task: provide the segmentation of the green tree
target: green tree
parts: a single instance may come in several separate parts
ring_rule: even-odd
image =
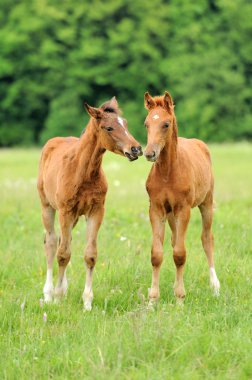
[[[105,2],[98,0],[91,2],[49,0],[11,1],[1,0],[0,12],[0,146],[45,142],[48,138],[58,135],[79,135],[88,118],[83,108],[84,101],[96,106],[112,96],[116,95],[128,121],[130,130],[141,140],[146,140],[143,122],[146,113],[143,107],[143,95],[148,89],[154,96],[168,89],[175,99],[180,135],[212,141],[219,141],[252,138],[251,117],[250,113],[252,96],[251,83],[252,30],[250,17],[252,6],[248,0],[200,0],[196,2],[177,0],[154,0],[150,2],[141,0],[112,0]]]

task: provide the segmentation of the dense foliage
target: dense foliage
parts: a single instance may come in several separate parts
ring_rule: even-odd
[[[154,95],[161,93],[166,89],[172,93],[176,106],[180,135],[198,137],[206,140],[217,141],[252,138],[252,117],[250,113],[252,94],[251,78],[252,36],[251,22],[252,6],[250,0],[199,0],[195,2],[187,0],[154,0],[150,1],[136,0],[85,1],[35,0],[1,0],[0,15],[0,146],[45,142],[48,138],[58,135],[79,135],[87,119],[83,106],[84,100],[93,105],[98,105],[107,98],[116,95],[128,121],[130,130],[141,140],[145,141],[143,95],[147,89]]]

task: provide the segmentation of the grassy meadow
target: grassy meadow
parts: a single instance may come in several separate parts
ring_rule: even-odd
[[[185,272],[186,299],[183,306],[176,305],[172,288],[175,272],[170,243],[170,232],[167,225],[165,244],[165,257],[161,272],[161,298],[155,310],[151,311],[146,306],[147,294],[151,281],[150,247],[151,243],[151,232],[148,216],[148,199],[145,190],[145,180],[151,165],[143,157],[132,163],[121,157],[106,152],[103,163],[109,184],[105,218],[99,234],[98,245],[98,262],[95,269],[93,286],[94,296],[92,313],[83,312],[81,295],[83,291],[85,274],[83,260],[85,241],[85,221],[81,219],[73,231],[72,256],[68,269],[69,288],[67,298],[58,305],[42,305],[40,301],[46,272],[46,265],[43,248],[43,230],[40,214],[40,206],[36,188],[36,177],[40,150],[0,150],[0,157],[0,317],[1,325],[0,348],[0,379],[156,379],[252,379],[252,373],[252,144],[211,145],[216,182],[215,191],[216,209],[214,223],[216,270],[221,283],[221,293],[219,298],[214,298],[209,288],[208,266],[201,244],[201,220],[197,209],[193,210],[187,237],[187,262]],[[58,273],[55,260],[54,274]]]

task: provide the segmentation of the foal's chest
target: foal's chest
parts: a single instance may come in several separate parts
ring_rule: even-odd
[[[98,208],[104,205],[107,190],[107,186],[103,186],[98,184],[91,188],[86,188],[82,190],[78,198],[78,214],[81,215],[85,215],[90,214],[90,213],[94,208]]]
[[[158,205],[164,209],[166,213],[172,212],[171,211],[173,206],[174,200],[174,196],[173,192],[168,183],[162,183],[159,181],[147,181],[146,185],[146,189],[148,193],[150,200],[150,202],[155,204]]]
[[[107,183],[104,181],[95,180],[97,181],[90,182],[86,181],[74,186],[74,189],[67,194],[67,196],[62,199],[60,203],[60,208],[64,208],[66,211],[71,213],[78,217],[82,215],[89,215],[94,209],[98,209],[103,207],[107,190]]]

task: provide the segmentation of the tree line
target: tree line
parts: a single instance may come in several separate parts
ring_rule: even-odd
[[[199,0],[195,2],[187,0],[154,0],[150,1],[136,0],[83,1],[39,0],[1,0],[0,15],[0,146],[39,144],[54,136],[80,135],[88,119],[83,107],[84,100],[95,107],[115,95],[129,124],[130,131],[141,141],[147,140],[143,123],[146,113],[143,106],[143,97],[145,90],[157,96],[167,90],[173,95],[180,136],[200,138],[209,141],[252,139],[251,101],[252,97],[251,75],[252,69],[252,32],[250,16],[252,12],[251,2],[246,0]]]

